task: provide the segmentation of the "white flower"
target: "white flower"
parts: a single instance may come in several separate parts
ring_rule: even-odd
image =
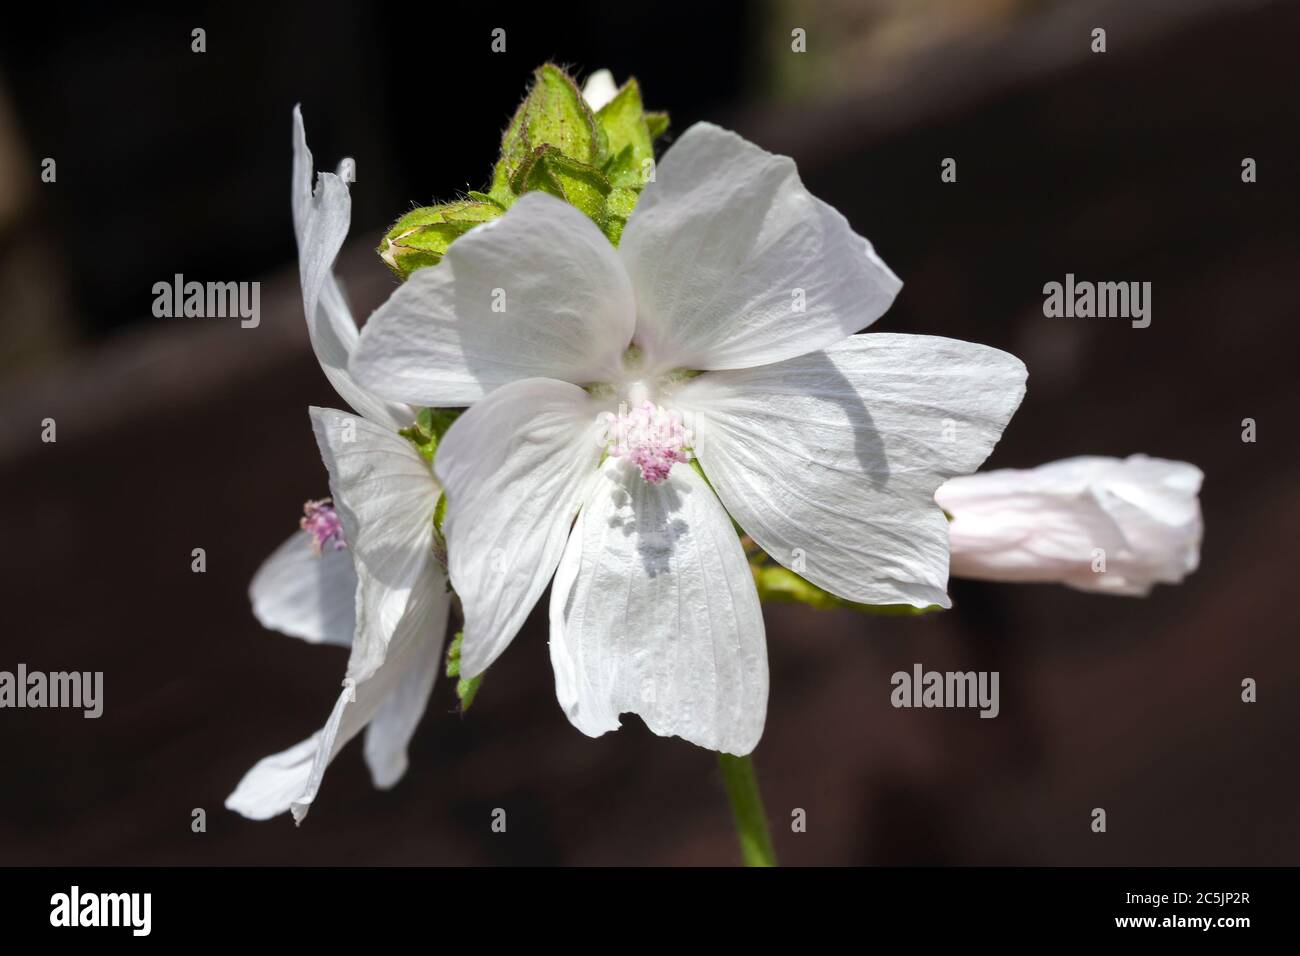
[[[1146,595],[1155,583],[1177,583],[1197,568],[1203,527],[1198,496],[1203,477],[1201,470],[1188,463],[1135,455],[1123,460],[1103,457],[1076,457],[1025,470],[1005,469],[956,478],[943,485],[935,495],[937,503],[952,516],[950,531],[953,576],[1001,581],[1055,581],[1083,590],[1126,595]]]
[[[417,271],[369,320],[349,366],[360,383],[387,398],[430,406],[473,405],[444,436],[434,466],[446,492],[450,576],[465,609],[462,673],[478,675],[505,649],[553,576],[550,648],[560,702],[573,724],[593,736],[618,727],[620,712],[636,712],[654,732],[734,754],[749,753],[762,734],[768,683],[763,623],[755,586],[730,516],[772,556],[823,588],[857,602],[947,605],[947,522],[932,496],[944,479],[979,467],[1022,398],[1026,373],[1020,361],[1000,351],[943,338],[884,334],[852,336],[885,312],[902,284],[839,213],[806,192],[792,163],[710,124],[689,129],[663,158],[615,249],[583,213],[545,194],[526,194],[502,217],[459,238],[438,266]],[[697,456],[709,483],[684,461]]]
[[[582,89],[582,94],[592,112],[598,111],[615,98],[618,92],[618,86],[611,72],[607,69],[598,69],[589,76]]]
[[[350,224],[350,159],[340,165],[339,174],[321,173],[313,194],[311,160],[299,110],[294,108],[293,209],[306,318],[313,348],[334,389],[363,417],[331,409],[311,408],[312,422],[329,475],[334,508],[310,501],[305,525],[278,548],[258,571],[249,590],[255,614],[264,626],[313,642],[352,646],[344,687],[323,729],[290,749],[263,759],[246,774],[225,805],[253,819],[266,819],[290,809],[300,822],[315,797],[327,765],[349,740],[366,727],[365,754],[376,787],[392,787],[406,771],[406,747],[421,717],[440,666],[449,604],[445,580],[432,553],[432,514],[440,491],[427,464],[397,430],[415,420],[411,408],[383,401],[355,383],[345,367],[359,333],[331,269]]]

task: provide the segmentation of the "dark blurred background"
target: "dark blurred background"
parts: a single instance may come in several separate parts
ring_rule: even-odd
[[[91,721],[69,711],[0,711],[0,864],[376,863],[721,864],[738,858],[712,754],[650,733],[632,716],[620,732],[592,741],[570,727],[556,704],[542,612],[491,670],[470,713],[458,717],[450,681],[440,683],[412,747],[412,770],[393,792],[372,791],[357,743],[336,760],[306,824],[245,822],[221,803],[250,765],[319,729],[337,693],[346,654],[262,631],[250,614],[245,588],[261,560],[293,529],[303,499],[326,492],[305,406],[340,404],[312,359],[303,324],[289,208],[290,108],[300,101],[319,168],[356,157],[352,238],[338,265],[360,318],[394,287],[372,250],[383,227],[405,209],[485,184],[502,129],[535,66],[547,60],[639,78],[649,107],[671,111],[675,131],[706,117],[796,159],[809,188],[842,210],[907,283],[878,329],[948,335],[1010,349],[1030,367],[1029,394],[988,467],[1027,466],[1074,454],[1149,454],[1191,461],[1205,470],[1203,567],[1185,583],[1141,600],[1085,595],[1058,587],[953,583],[954,611],[913,621],[774,607],[767,618],[772,690],[766,735],[756,755],[782,861],[795,864],[1300,864],[1300,671],[1294,577],[1300,528],[1300,455],[1295,438],[1300,193],[1295,4],[1214,0],[1029,2],[1025,0],[599,4],[350,5],[319,1],[250,7],[93,9],[8,21],[0,39],[0,583],[6,601],[0,669],[104,670],[105,716]],[[1002,715],[891,709],[889,674],[919,661],[928,668],[1000,670]],[[153,284],[178,273],[200,281],[261,280],[262,326],[247,331],[232,319],[153,319]],[[1064,276],[1153,282],[1153,322],[1043,318],[1041,287]],[[1240,702],[1242,678],[1259,681],[1259,703]],[[940,183],[942,158],[957,158],[958,183]],[[1090,832],[1091,808],[1107,809],[1108,833]],[[490,832],[494,807],[508,810],[508,833]],[[490,52],[492,28],[507,29],[507,53]],[[1090,52],[1092,28],[1107,29],[1107,53]],[[193,547],[207,549],[207,573],[190,572]],[[1240,441],[1244,417],[1258,420],[1258,443]],[[1258,161],[1258,183],[1241,182],[1242,158]],[[807,811],[807,833],[790,833],[791,809]],[[39,441],[45,417],[57,419],[58,443]],[[207,810],[207,833],[191,832],[192,809]],[[206,29],[207,53],[191,53],[193,28]],[[793,28],[807,30],[807,53],[791,52]],[[43,158],[57,160],[57,182],[40,181]]]

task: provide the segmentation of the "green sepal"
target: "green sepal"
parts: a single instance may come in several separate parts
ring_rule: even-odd
[[[466,679],[461,677],[461,647],[463,639],[463,632],[457,632],[450,644],[447,657],[445,674],[449,678],[457,678],[456,691],[459,700],[462,713],[468,710],[478,691],[484,675]]]
[[[445,493],[441,493],[435,507],[433,519],[435,530],[440,536],[443,534],[443,526],[446,513],[447,501]]]
[[[462,411],[458,409],[445,409],[423,408],[418,411],[416,422],[412,425],[400,430],[398,434],[412,443],[424,459],[431,463],[436,453],[438,443]]]
[[[404,429],[399,430],[398,434],[409,441],[426,461],[431,463],[436,451],[436,444],[416,426],[410,426]]]
[[[761,565],[751,564],[761,601],[776,603],[799,603],[818,609],[847,608],[870,614],[890,616],[917,616],[940,610],[937,604],[918,609],[910,605],[876,605],[862,604],[845,600],[818,587],[791,570],[775,563]]]
[[[654,157],[653,140],[668,128],[667,113],[647,113],[644,109],[639,84],[631,77],[614,98],[595,115],[608,141],[608,158],[603,170],[614,188],[606,201],[604,231],[614,245],[618,245],[626,222],[636,204],[653,168]]]
[[[421,408],[417,416],[417,423],[424,432],[432,436],[435,440],[440,441],[447,431],[462,413],[463,409],[429,408]]]
[[[472,190],[467,193],[468,198],[477,202],[489,204],[496,206],[500,209],[505,210],[492,196],[482,192]]]
[[[621,238],[621,234],[628,218],[634,208],[639,197],[639,190],[624,188],[614,188],[606,199],[605,210],[605,221],[602,227],[606,235],[613,245],[617,246]]]
[[[417,269],[437,264],[455,240],[480,223],[494,219],[502,214],[502,208],[493,202],[483,202],[467,199],[412,210],[400,218],[386,233],[377,250],[380,257],[400,279],[405,280]]]
[[[433,530],[432,541],[432,549],[435,557],[445,574],[448,568],[448,548],[442,528],[446,510],[446,493],[440,492],[432,517]]]
[[[646,170],[654,155],[651,134],[646,120],[639,87],[635,78],[630,78],[613,98],[596,115],[596,120],[607,139],[609,159],[604,169],[612,184],[619,187],[639,189],[644,185]]]
[[[606,197],[610,194],[612,186],[600,170],[593,166],[573,159],[551,145],[538,146],[518,170],[510,185],[517,195],[535,191],[546,192],[576,207],[603,228],[605,217]]]
[[[662,112],[649,112],[645,113],[645,119],[651,138],[656,139],[662,135],[668,130],[670,123],[669,113],[660,111]]]
[[[511,186],[520,170],[540,146],[551,146],[570,159],[599,169],[605,163],[607,146],[604,134],[574,81],[560,67],[547,63],[535,70],[533,84],[503,135],[500,158],[496,165],[488,195],[504,208],[510,206],[520,194]]]

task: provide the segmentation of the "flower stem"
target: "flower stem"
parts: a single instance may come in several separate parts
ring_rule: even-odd
[[[777,865],[766,816],[753,764],[750,756],[740,757],[718,752],[718,761],[733,813],[735,826],[744,864],[753,867],[768,867]]]

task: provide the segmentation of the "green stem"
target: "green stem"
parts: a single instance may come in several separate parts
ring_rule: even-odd
[[[769,867],[777,864],[753,762],[749,756],[741,757],[718,753],[718,761],[730,802],[744,865],[755,867]]]

